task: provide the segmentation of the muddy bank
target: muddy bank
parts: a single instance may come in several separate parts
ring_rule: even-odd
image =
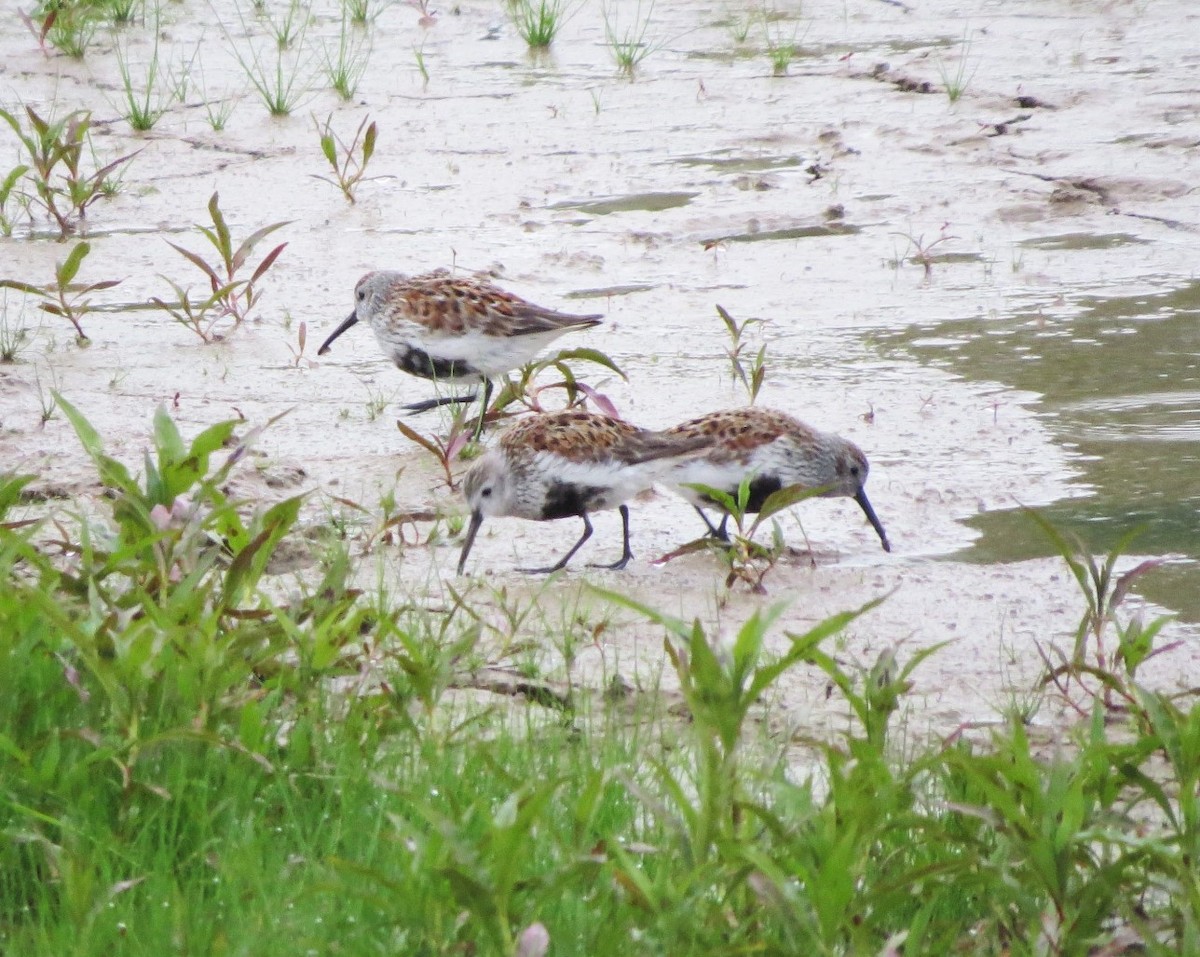
[[[607,351],[629,376],[592,379],[632,421],[655,427],[745,400],[730,376],[718,302],[740,319],[761,319],[769,373],[760,401],[852,438],[872,459],[870,494],[896,548],[887,556],[851,502],[808,502],[782,523],[788,540],[817,554],[784,561],[766,580],[772,598],[792,599],[789,626],[891,592],[886,604],[856,624],[845,649],[866,659],[886,644],[954,642],[920,670],[931,727],[976,718],[1039,671],[1032,640],[1068,641],[1082,606],[1059,562],[1022,554],[970,556],[971,543],[1012,535],[1012,521],[990,534],[983,523],[1023,505],[1086,503],[1111,516],[1130,510],[1092,461],[1138,449],[1083,447],[1047,396],[1069,368],[1075,402],[1119,378],[1128,362],[1069,363],[1036,344],[1063,332],[1066,352],[1111,356],[1077,320],[1093,301],[1154,296],[1192,284],[1200,195],[1192,184],[1200,126],[1195,87],[1197,13],[1186,3],[1006,3],[961,19],[951,3],[897,4],[868,0],[780,7],[737,40],[741,5],[658,2],[646,30],[650,50],[631,81],[615,72],[599,4],[581,4],[546,57],[531,57],[496,3],[460,3],[425,29],[411,7],[386,6],[373,25],[370,67],[350,105],[323,87],[321,52],[341,31],[337,9],[314,4],[295,68],[311,91],[291,117],[268,117],[237,60],[270,33],[265,22],[223,3],[165,8],[158,55],[171,64],[198,50],[192,91],[144,135],[121,120],[117,45],[142,66],[153,54],[151,25],[99,34],[83,61],[43,53],[14,17],[0,29],[5,107],[94,111],[96,154],[108,159],[137,150],[118,195],[89,209],[83,281],[122,279],[83,321],[92,345],[76,349],[66,324],[8,293],[4,321],[28,325],[33,340],[13,364],[0,365],[0,468],[41,474],[40,490],[67,502],[98,493],[93,473],[62,415],[41,420],[52,387],[89,415],[116,455],[139,462],[155,406],[164,402],[188,431],[231,416],[259,422],[291,409],[264,437],[245,490],[266,500],[307,489],[309,522],[359,517],[339,497],[376,511],[384,494],[412,508],[456,508],[429,459],[395,430],[396,406],[428,397],[429,386],[386,365],[365,329],[349,333],[318,363],[313,347],[349,310],[353,283],[367,268],[490,270],[504,286],[545,305],[606,313],[606,324],[571,341]],[[195,228],[215,190],[237,236],[280,220],[287,249],[265,278],[256,318],[211,346],[141,303],[170,292],[163,275],[199,291],[204,278],[166,243],[203,248]],[[620,583],[656,607],[703,608],[714,629],[726,629],[762,598],[737,595],[718,613],[722,568],[701,555],[653,567],[647,563],[696,533],[690,508],[665,496],[635,506],[635,563]],[[489,582],[527,589],[513,565],[564,550],[577,534],[571,523],[536,526],[511,520],[487,525],[471,559]],[[350,135],[364,115],[378,122],[380,145],[352,206],[328,182],[310,112]],[[1,245],[4,276],[44,282],[67,249],[21,218]],[[385,553],[387,571],[406,585],[436,592],[453,576],[453,547]],[[1139,500],[1184,502],[1164,517],[1186,542],[1200,492],[1186,477],[1168,489],[1148,484]],[[607,631],[604,654],[653,666],[662,654],[651,628]],[[1154,600],[1172,608],[1197,591],[1194,565],[1180,563]],[[1196,663],[1191,629],[1174,627],[1187,642],[1157,662],[1164,683]],[[603,558],[616,541],[616,516],[602,516],[582,561]],[[237,98],[224,131],[211,130],[203,102],[229,91]],[[784,76],[773,76],[767,48],[794,40],[798,49]],[[1196,436],[1178,436],[1175,459],[1196,462]],[[1168,320],[1195,308],[1186,297],[1157,304]],[[0,171],[17,162],[16,140],[3,131]],[[581,567],[550,587],[571,592],[588,573]],[[1117,322],[1125,337],[1147,336],[1151,323]],[[1200,390],[1185,385],[1178,408],[1195,409]],[[1159,381],[1131,381],[1124,394],[1161,390]],[[958,361],[967,323],[974,361]],[[297,359],[299,324],[306,324],[309,348]],[[954,103],[944,89],[958,76],[964,88]],[[1027,375],[1022,354],[1043,358]]]

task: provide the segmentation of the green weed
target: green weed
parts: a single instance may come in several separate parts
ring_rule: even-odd
[[[957,65],[952,67],[939,56],[936,61],[944,90],[950,103],[955,104],[966,91],[978,67],[971,63],[970,56],[971,42],[968,31],[964,31],[957,58]]]
[[[235,325],[243,322],[262,297],[258,284],[287,246],[286,242],[273,247],[250,271],[249,278],[242,278],[255,247],[270,234],[287,225],[288,221],[276,223],[257,229],[235,247],[231,232],[219,207],[219,193],[214,193],[207,204],[212,226],[196,225],[200,232],[218,254],[219,260],[213,264],[199,254],[173,243],[168,244],[203,273],[210,283],[211,296],[203,302],[187,306],[189,296],[174,283],[170,283],[184,316],[173,314],[176,319],[199,330],[195,317],[202,317],[219,302],[223,315],[231,316]],[[154,301],[161,308],[168,308],[158,300]]]
[[[726,350],[734,380],[742,385],[751,404],[755,402],[765,381],[766,371],[766,342],[760,342],[758,349],[747,362],[743,354],[747,348],[746,333],[751,326],[761,326],[762,319],[748,319],[739,324],[724,307],[718,304],[716,309],[725,326],[730,343]]]
[[[159,82],[159,30],[156,23],[154,31],[154,45],[144,79],[136,86],[128,63],[128,53],[119,44],[116,49],[124,99],[125,119],[135,131],[144,132],[150,130],[166,112],[170,97],[164,97]]]
[[[39,308],[44,312],[66,318],[74,326],[79,343],[85,343],[89,340],[82,327],[82,319],[91,309],[91,301],[88,297],[91,293],[114,287],[122,280],[106,280],[84,285],[76,284],[74,280],[84,259],[90,253],[90,245],[86,242],[78,242],[62,262],[56,265],[53,285],[37,286],[20,280],[10,279],[0,279],[0,288],[10,288],[39,299]]]
[[[343,100],[349,101],[353,98],[369,64],[371,49],[370,39],[364,35],[356,37],[352,36],[348,21],[344,13],[336,46],[327,43],[323,47],[323,56],[325,72],[330,85]]]
[[[335,179],[322,176],[316,177],[340,188],[348,202],[355,204],[354,190],[363,178],[375,148],[377,136],[377,125],[367,117],[363,118],[350,142],[346,144],[332,128],[332,113],[322,125],[313,118],[318,133],[321,150],[332,169]]]
[[[654,0],[649,0],[644,9],[642,0],[638,0],[631,23],[621,24],[617,16],[615,3],[603,5],[606,42],[620,72],[632,77],[639,65],[661,45],[661,41],[647,40],[654,8]]]
[[[16,115],[0,108],[0,117],[16,135],[28,158],[19,177],[10,172],[5,181],[8,196],[14,191],[17,184],[26,180],[32,181],[32,193],[27,194],[30,201],[39,204],[60,229],[60,242],[76,229],[91,205],[110,190],[117,171],[140,151],[128,154],[90,172],[83,171],[84,151],[92,152],[90,136],[91,114],[85,111],[76,111],[56,120],[46,120],[31,107],[26,106],[24,121]]]
[[[518,33],[529,46],[536,49],[549,47],[569,14],[570,8],[570,0],[506,0],[508,14]]]

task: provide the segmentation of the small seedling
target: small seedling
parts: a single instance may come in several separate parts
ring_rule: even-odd
[[[542,49],[550,46],[565,20],[565,16],[569,8],[569,0],[507,0],[508,14],[519,34],[531,48]]]
[[[162,277],[171,287],[175,297],[170,303],[158,297],[152,297],[150,301],[154,306],[166,312],[176,321],[208,343],[224,338],[214,331],[216,325],[227,313],[224,303],[242,283],[229,283],[213,291],[211,295],[202,300],[192,300],[189,290],[184,289],[168,278]]]
[[[739,324],[720,304],[715,307],[725,325],[730,340],[730,344],[726,351],[734,379],[742,384],[752,405],[755,401],[765,381],[766,367],[765,362],[766,344],[762,343],[748,364],[742,356],[747,344],[744,340],[747,329],[752,325],[761,325],[762,320],[750,318]]]
[[[28,346],[30,337],[24,318],[24,311],[23,307],[15,319],[10,318],[10,312],[7,291],[0,298],[0,364],[10,364],[16,361],[21,352]]]
[[[81,286],[73,282],[83,260],[91,250],[88,242],[79,242],[71,251],[63,262],[56,264],[54,285],[36,286],[19,280],[7,279],[0,280],[0,287],[11,288],[40,299],[39,308],[50,314],[64,317],[74,325],[80,345],[89,340],[82,327],[81,320],[90,310],[91,299],[85,298],[91,293],[116,286],[122,280],[108,280]]]
[[[638,0],[633,19],[633,23],[622,29],[617,20],[614,7],[606,3],[603,8],[606,41],[620,73],[632,77],[636,69],[648,56],[662,45],[662,41],[653,41],[647,42],[646,37],[654,7],[654,0],[649,0],[644,9],[642,0]]]
[[[956,103],[964,94],[975,74],[977,67],[971,63],[970,58],[971,43],[969,32],[964,31],[957,59],[957,65],[953,68],[938,56],[937,64],[943,87],[948,99],[951,104]]]
[[[771,16],[764,11],[763,20],[767,55],[772,65],[772,72],[775,77],[786,76],[792,60],[798,52],[797,41],[797,29],[793,28],[791,36],[786,38],[782,36],[781,32],[773,26]]]
[[[472,437],[472,429],[468,427],[465,411],[460,407],[454,416],[449,434],[445,439],[438,437],[431,439],[425,437],[398,419],[397,427],[402,434],[429,452],[441,466],[447,487],[452,490],[456,487],[451,465],[466,448]]]
[[[330,85],[342,99],[348,101],[353,98],[369,64],[371,49],[369,38],[365,36],[353,37],[344,14],[337,45],[327,44],[323,47],[323,57],[326,76]]]
[[[355,203],[354,190],[365,174],[366,168],[374,152],[377,135],[376,123],[368,117],[363,118],[349,144],[344,143],[331,126],[332,113],[321,126],[313,116],[313,121],[318,133],[322,152],[329,163],[336,179],[320,176],[315,177],[340,188],[344,196],[351,204]]]
[[[405,0],[406,5],[417,11],[419,15],[418,25],[426,30],[436,25],[436,13],[429,10],[428,5],[429,0]]]
[[[214,193],[207,204],[212,223],[211,227],[197,224],[199,230],[219,254],[221,260],[214,266],[200,255],[173,243],[168,244],[204,273],[210,283],[212,294],[221,304],[225,314],[233,318],[235,325],[243,321],[258,302],[261,294],[256,285],[275,262],[286,246],[286,242],[275,246],[253,269],[248,279],[239,278],[255,246],[267,236],[286,225],[291,221],[274,223],[256,230],[235,248],[230,230],[219,207],[219,193]],[[172,283],[173,288],[179,293],[179,287]]]
[[[203,68],[201,68],[198,82],[200,99],[202,100],[207,120],[213,132],[220,132],[225,128],[231,116],[237,100],[236,96],[227,94],[216,96],[211,96],[204,77]]]
[[[430,75],[425,60],[423,44],[420,46],[413,45],[413,53],[418,70],[423,80],[423,85],[427,87],[430,80]]]
[[[154,44],[149,64],[143,81],[135,86],[127,56],[127,52],[117,45],[117,60],[122,82],[124,105],[124,118],[135,131],[144,132],[150,130],[166,112],[169,97],[164,97],[161,90],[155,88],[159,78],[159,29],[154,29]]]
[[[90,173],[83,173],[82,162],[85,148],[92,153],[90,136],[91,114],[86,111],[76,111],[58,120],[46,120],[31,107],[25,106],[25,124],[13,113],[0,109],[0,116],[15,133],[28,156],[29,166],[7,189],[11,195],[19,178],[32,180],[33,190],[30,199],[42,206],[60,230],[60,241],[66,239],[84,217],[88,207],[112,188],[116,171],[141,151],[128,154]]]
[[[931,278],[933,265],[936,260],[933,251],[943,243],[957,239],[959,237],[948,233],[950,223],[943,223],[940,229],[938,237],[928,242],[924,238],[924,234],[915,237],[910,233],[892,233],[906,240],[907,246],[903,253],[897,254],[892,261],[893,268],[898,269],[901,264],[906,263],[921,265],[924,271],[924,277],[927,281]]]
[[[304,320],[299,323],[297,334],[297,344],[294,348],[289,342],[289,350],[292,354],[294,359],[294,367],[299,368],[303,362],[310,368],[316,365],[313,361],[305,358],[305,352],[307,341],[307,324]]]

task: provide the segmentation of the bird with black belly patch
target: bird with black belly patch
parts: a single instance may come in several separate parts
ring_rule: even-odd
[[[695,507],[714,536],[727,540],[727,513],[716,528],[702,509],[721,506],[691,485],[702,485],[725,493],[736,500],[742,482],[749,480],[748,512],[757,513],[771,493],[793,485],[813,490],[821,497],[846,496],[855,500],[878,535],[885,551],[891,551],[891,544],[864,490],[870,467],[865,456],[855,444],[835,434],[819,431],[784,413],[753,407],[709,413],[669,429],[663,434],[686,438],[708,438],[711,444],[707,452],[676,464],[668,479],[674,489]]]
[[[577,516],[583,522],[583,534],[559,561],[547,567],[520,570],[546,574],[563,568],[593,533],[589,513],[617,507],[623,522],[623,548],[620,558],[603,568],[622,569],[632,557],[627,501],[662,479],[682,460],[706,450],[713,440],[705,435],[678,435],[641,429],[622,420],[577,409],[525,416],[503,433],[496,444],[474,464],[463,479],[463,491],[472,513],[457,567],[461,575],[484,518],[510,516],[541,522]]]
[[[566,332],[593,327],[601,322],[600,314],[573,315],[538,306],[480,279],[450,276],[446,269],[412,277],[391,270],[366,273],[356,284],[354,311],[331,333],[317,352],[323,356],[338,337],[360,321],[371,327],[382,350],[401,370],[426,379],[449,383],[483,382],[482,406],[475,433],[478,438],[493,389],[492,380],[531,361],[541,350]],[[409,405],[408,411],[422,411],[439,405],[474,401],[474,394],[463,397],[448,397]]]

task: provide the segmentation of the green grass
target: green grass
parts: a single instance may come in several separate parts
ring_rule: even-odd
[[[570,6],[569,0],[506,0],[509,16],[522,39],[532,48],[538,49],[549,47],[569,14]]]
[[[300,497],[256,509],[223,493],[260,428],[220,422],[187,439],[161,409],[139,474],[112,458],[80,410],[57,398],[107,491],[93,520],[67,515],[40,522],[23,494],[31,477],[0,474],[0,949],[19,955],[304,954],[513,954],[525,929],[543,925],[553,954],[882,954],[1063,954],[1085,954],[1133,930],[1149,954],[1195,953],[1200,945],[1200,709],[1134,687],[1131,673],[1107,673],[1130,692],[1125,710],[1110,710],[1103,693],[1054,748],[1037,745],[1019,722],[998,728],[987,742],[898,740],[894,723],[928,648],[903,659],[886,647],[871,667],[843,664],[823,648],[871,607],[831,617],[804,634],[774,634],[782,605],[759,608],[718,648],[698,623],[676,619],[614,593],[584,591],[568,617],[615,631],[637,617],[660,629],[682,710],[650,689],[609,696],[530,682],[522,695],[461,695],[490,656],[487,602],[502,604],[504,644],[512,649],[554,620],[525,599],[464,584],[437,612],[412,596],[355,588],[346,545],[327,538],[312,580],[273,581],[269,560],[282,543],[321,540],[299,529]],[[842,731],[829,739],[780,731],[763,718],[778,679],[799,666],[825,674]],[[1070,559],[1089,596],[1083,639],[1097,638],[1096,610],[1115,616],[1122,593],[1109,565]],[[1073,680],[1099,678],[1087,643]]]

